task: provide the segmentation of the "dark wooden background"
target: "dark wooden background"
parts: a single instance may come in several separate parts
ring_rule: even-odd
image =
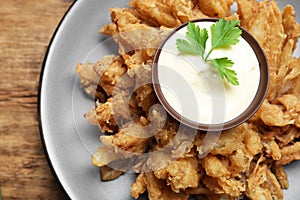
[[[67,199],[66,195],[56,181],[47,162],[40,137],[37,108],[39,77],[45,53],[51,38],[58,24],[65,13],[73,2],[65,0],[0,0],[0,186],[3,199]]]

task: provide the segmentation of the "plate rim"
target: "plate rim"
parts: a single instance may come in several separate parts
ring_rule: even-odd
[[[57,35],[61,28],[63,23],[64,23],[66,18],[70,13],[73,10],[74,6],[78,1],[79,0],[74,0],[65,12],[61,18],[52,35],[45,53],[42,64],[41,69],[39,76],[38,92],[37,103],[38,121],[39,129],[39,133],[41,140],[42,146],[48,165],[55,180],[58,183],[59,187],[67,197],[67,198],[71,199],[70,195],[66,190],[61,181],[52,163],[49,152],[48,152],[46,143],[44,135],[42,117],[41,106],[42,106],[41,102],[42,96],[42,89],[44,77],[44,73],[46,68],[46,65],[48,61],[49,53],[53,47],[54,42],[57,36]]]

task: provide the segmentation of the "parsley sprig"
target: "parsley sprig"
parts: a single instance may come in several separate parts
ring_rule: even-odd
[[[206,63],[211,63],[215,67],[219,74],[222,79],[226,78],[227,81],[233,85],[239,85],[236,72],[230,68],[233,66],[234,62],[227,57],[209,59],[210,54],[216,49],[233,45],[237,44],[242,33],[241,29],[237,27],[240,21],[238,20],[228,21],[224,19],[220,19],[214,24],[210,27],[211,33],[211,49],[206,54],[206,43],[208,39],[208,32],[205,28],[203,29],[191,22],[188,23],[186,35],[186,39],[177,39],[176,44],[178,49],[180,53],[187,54],[199,55]]]

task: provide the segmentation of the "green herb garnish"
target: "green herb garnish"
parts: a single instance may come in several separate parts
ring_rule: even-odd
[[[198,55],[207,63],[211,63],[217,70],[219,74],[222,79],[226,78],[227,81],[233,85],[239,85],[236,72],[230,68],[233,66],[234,62],[226,57],[211,59],[209,57],[213,50],[219,48],[226,47],[237,44],[242,33],[241,29],[237,27],[240,21],[238,20],[228,21],[224,19],[221,19],[211,26],[211,48],[206,55],[206,43],[208,39],[208,32],[205,28],[201,29],[192,22],[189,22],[187,28],[186,39],[177,39],[176,44],[178,49],[180,53],[184,53],[189,54]]]

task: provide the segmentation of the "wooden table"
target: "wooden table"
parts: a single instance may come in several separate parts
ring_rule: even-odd
[[[67,195],[63,191],[55,179],[48,165],[42,146],[40,137],[37,108],[37,101],[39,81],[39,77],[45,52],[52,36],[59,22],[73,1],[61,0],[1,0],[0,3],[0,185],[3,199],[67,199]]]

